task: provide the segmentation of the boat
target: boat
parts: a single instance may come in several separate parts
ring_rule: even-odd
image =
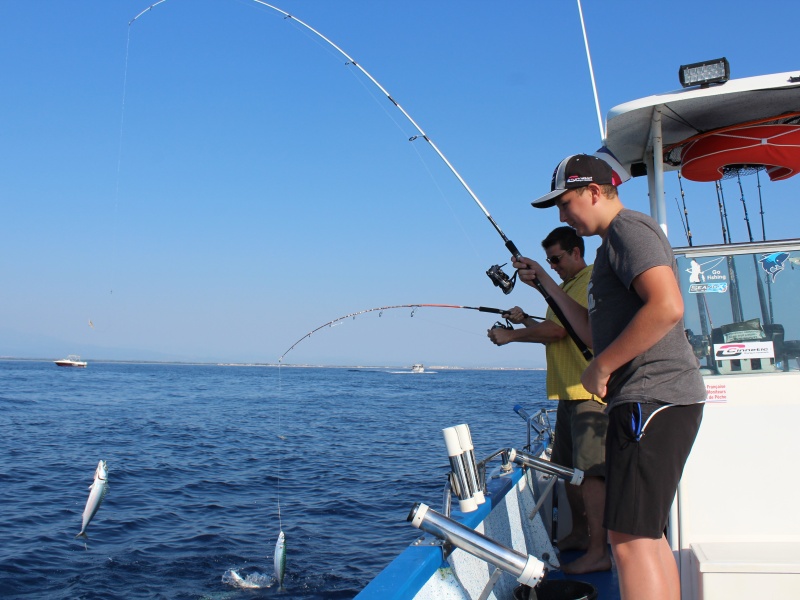
[[[85,368],[88,362],[80,360],[80,356],[76,355],[69,355],[67,358],[54,361],[57,366],[62,367],[70,367]]]
[[[389,373],[394,374],[435,374],[437,371],[426,370],[423,364],[419,363],[416,363],[412,365],[410,370],[400,370],[388,371]]]
[[[685,327],[708,391],[703,421],[676,494],[665,533],[680,571],[681,600],[797,597],[800,591],[800,520],[796,518],[797,485],[793,471],[792,442],[800,415],[800,318],[796,309],[800,278],[793,265],[800,264],[800,238],[674,248],[685,309]],[[409,524],[424,532],[357,595],[360,600],[528,598],[529,588],[562,587],[562,594],[545,597],[619,599],[614,571],[564,577],[552,540],[570,531],[564,506],[563,481],[577,483],[581,474],[547,461],[552,429],[547,411],[531,414],[519,405],[515,409],[523,419],[519,440],[498,440],[499,450],[479,460],[470,457],[472,444],[445,439],[451,470],[440,508],[418,503],[410,507]],[[613,107],[607,115],[604,146],[630,175],[648,177],[651,214],[666,231],[664,175],[682,170],[684,159],[693,163],[685,175],[708,180],[760,171],[776,181],[791,175],[800,155],[799,146],[774,144],[765,136],[756,144],[742,144],[743,133],[758,127],[763,137],[771,126],[794,133],[800,126],[800,71],[730,80],[726,63],[719,79],[686,85],[678,91],[650,96]],[[563,589],[579,583],[588,587],[576,595]],[[681,68],[714,68],[708,62]],[[759,423],[756,414],[766,414],[767,423]],[[706,201],[720,202],[713,190]]]

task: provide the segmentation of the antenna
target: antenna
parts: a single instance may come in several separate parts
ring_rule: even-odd
[[[599,127],[601,140],[604,144],[606,136],[603,124],[595,79],[590,52],[587,34],[583,14],[581,3],[581,0],[577,0],[577,2],[582,30],[585,44],[587,59],[590,75],[593,91],[596,109]]]

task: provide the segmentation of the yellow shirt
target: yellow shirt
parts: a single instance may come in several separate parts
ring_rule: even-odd
[[[546,384],[548,398],[554,400],[582,400],[593,399],[599,401],[601,400],[587,391],[581,383],[580,378],[588,363],[572,339],[568,335],[562,339],[546,344],[547,375]],[[587,289],[592,274],[592,265],[588,265],[572,278],[564,282],[560,286],[569,296],[585,307],[589,304]],[[549,307],[546,313],[546,319],[559,325],[563,325]]]

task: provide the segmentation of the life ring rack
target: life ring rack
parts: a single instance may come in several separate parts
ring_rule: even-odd
[[[764,168],[772,181],[788,179],[800,171],[800,111],[704,132],[667,147],[664,151],[665,162],[680,166],[681,175],[687,179],[700,182],[719,181],[731,170],[754,169]]]

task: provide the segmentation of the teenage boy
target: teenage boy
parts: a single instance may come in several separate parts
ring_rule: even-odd
[[[590,155],[575,155],[566,158],[555,168],[549,193],[531,203],[536,208],[558,207],[560,219],[575,229],[580,236],[601,236],[588,293],[588,310],[567,296],[539,263],[525,257],[513,260],[521,280],[531,285],[536,277],[561,308],[578,335],[596,354],[580,378],[586,390],[606,400],[610,420],[606,442],[606,497],[604,522],[617,566],[622,596],[625,600],[680,600],[680,582],[676,562],[663,534],[680,477],[701,422],[705,387],[694,356],[684,332],[682,295],[678,286],[677,268],[669,242],[658,224],[649,216],[624,208],[617,193],[618,179],[607,162]]]

